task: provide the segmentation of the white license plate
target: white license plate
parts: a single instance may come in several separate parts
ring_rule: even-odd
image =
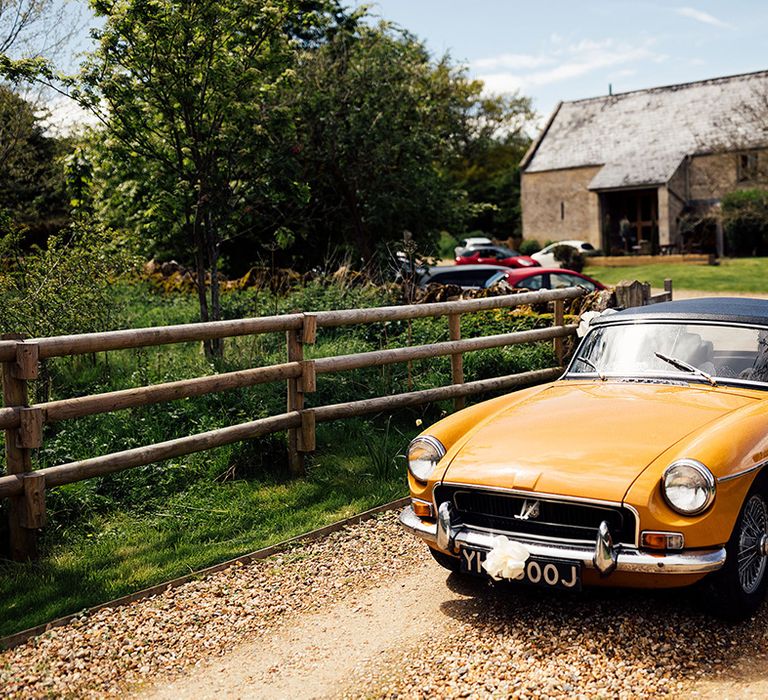
[[[581,562],[530,557],[526,562],[523,579],[518,579],[521,583],[565,590],[580,591],[582,587],[581,577],[582,571],[582,566]],[[482,566],[488,551],[471,548],[461,548],[460,555],[461,572],[482,576],[489,576]]]

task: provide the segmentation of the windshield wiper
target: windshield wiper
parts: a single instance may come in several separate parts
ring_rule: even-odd
[[[659,352],[654,352],[655,356],[678,369],[699,375],[707,380],[711,386],[718,386],[713,376],[695,366],[677,358],[669,356]]]
[[[591,360],[584,356],[577,356],[576,360],[581,362],[585,364],[594,370],[602,381],[606,381],[606,377],[600,370],[595,363],[591,361]]]

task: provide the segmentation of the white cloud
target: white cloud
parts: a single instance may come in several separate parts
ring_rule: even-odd
[[[537,68],[544,65],[550,65],[555,61],[551,56],[524,54],[514,54],[506,53],[498,56],[480,59],[472,62],[472,67],[478,70],[495,70],[499,69],[516,70]]]
[[[725,29],[732,29],[733,26],[706,12],[690,7],[679,7],[675,10],[678,15],[692,19],[705,24]]]
[[[580,48],[572,54],[571,59],[550,70],[534,73],[528,76],[526,83],[532,85],[542,85],[566,80],[588,74],[600,69],[642,60],[652,60],[655,55],[646,48],[620,48],[613,46],[613,42],[609,40],[602,46],[591,46],[585,49]]]
[[[485,75],[478,75],[478,79],[484,83],[485,91],[492,94],[507,93],[513,93],[521,90],[524,86],[524,81],[521,77],[508,73],[493,73]]]
[[[625,71],[633,71],[628,64],[653,62],[658,63],[665,61],[666,56],[655,51],[651,40],[637,45],[611,39],[597,41],[584,39],[568,45],[561,36],[552,35],[548,46],[538,54],[505,54],[480,60],[473,63],[473,67],[486,70],[478,77],[484,81],[488,92],[510,92],[569,80],[603,69],[623,66]]]

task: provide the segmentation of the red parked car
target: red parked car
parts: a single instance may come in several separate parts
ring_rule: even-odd
[[[455,258],[455,262],[460,265],[467,264],[489,264],[515,268],[527,268],[539,266],[539,263],[529,256],[520,255],[517,251],[498,246],[483,246],[465,250]]]
[[[506,271],[506,280],[513,288],[526,289],[533,291],[541,289],[554,289],[577,286],[583,287],[590,291],[606,289],[603,284],[594,279],[573,271],[561,268],[543,268],[539,267],[534,269],[511,269]]]

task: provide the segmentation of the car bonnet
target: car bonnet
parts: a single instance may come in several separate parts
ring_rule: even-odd
[[[496,415],[469,433],[454,454],[443,476],[445,482],[488,486],[620,502],[632,483],[655,458],[690,433],[754,400],[746,396],[698,385],[672,386],[627,384],[617,381],[599,382],[561,381]]]

